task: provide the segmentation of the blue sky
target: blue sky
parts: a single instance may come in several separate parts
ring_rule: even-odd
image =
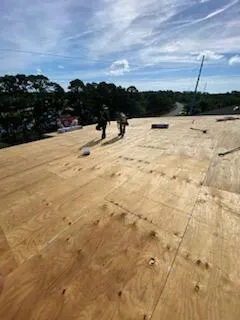
[[[112,82],[124,86],[134,85],[141,90],[161,90],[165,89],[180,90],[193,90],[195,83],[202,55],[205,54],[206,60],[199,89],[203,91],[205,86],[209,92],[222,92],[240,89],[240,0],[84,0],[2,0],[0,6],[1,10],[0,27],[0,74],[33,73],[42,73],[66,88],[69,81],[75,78],[79,78],[85,82],[96,82],[103,81]]]

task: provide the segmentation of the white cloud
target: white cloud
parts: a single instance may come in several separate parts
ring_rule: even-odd
[[[129,62],[133,59],[135,64],[157,64],[165,62],[167,60],[182,63],[195,63],[196,57],[191,57],[191,52],[198,52],[198,55],[205,51],[207,60],[211,62],[220,60],[224,58],[223,54],[233,51],[240,47],[240,35],[239,33],[240,23],[234,6],[238,4],[238,0],[230,1],[224,0],[220,3],[216,0],[207,1],[211,4],[202,6],[204,9],[199,11],[199,3],[195,0],[142,0],[139,4],[138,0],[107,0],[99,2],[102,4],[94,13],[91,21],[91,30],[96,30],[95,34],[87,44],[90,56],[97,57],[101,60],[103,56],[111,56],[116,53],[118,56],[124,54]],[[220,38],[216,34],[216,30],[222,30]],[[221,28],[224,20],[224,29]],[[168,52],[169,57],[165,56]]]
[[[160,48],[152,47],[147,48],[141,51],[141,55],[142,61],[146,61],[149,65],[153,64],[166,63],[190,64],[198,63],[202,58],[204,54],[205,60],[208,61],[216,62],[224,58],[224,55],[209,50],[205,50],[200,52],[191,52],[188,50],[184,51],[183,49],[182,51],[180,46],[178,46],[179,50],[177,50],[177,43],[175,46],[170,44]]]
[[[126,88],[132,85],[136,86],[137,89],[142,91],[153,90],[165,90],[188,91],[193,91],[196,83],[196,77],[170,77],[162,79],[139,79],[128,81],[120,81],[116,82],[117,85],[121,85]],[[227,76],[206,76],[200,80],[199,86],[199,90],[203,91],[207,82],[207,91],[212,93],[232,91],[235,90],[239,90],[238,84],[240,81],[240,76],[233,76],[231,79]]]
[[[230,66],[238,64],[240,64],[240,56],[238,55],[236,55],[232,57],[229,59],[229,64]]]
[[[125,59],[122,60],[114,61],[110,67],[109,72],[110,75],[114,75],[117,76],[122,75],[126,72],[129,72],[130,70],[128,61]]]
[[[37,74],[42,74],[42,70],[39,68],[37,68]]]
[[[59,70],[60,69],[64,69],[64,66],[62,65],[58,65]]]
[[[202,52],[197,56],[197,60],[201,60],[204,54],[206,60],[213,61],[220,60],[224,58],[224,55],[215,53],[215,52],[207,50],[206,50]]]

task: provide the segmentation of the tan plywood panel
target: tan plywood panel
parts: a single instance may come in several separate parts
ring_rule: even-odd
[[[2,229],[0,227],[0,276],[4,278],[3,279],[16,268],[17,268],[17,264],[13,254],[6,238],[4,233]],[[0,290],[1,291],[1,287]]]
[[[240,225],[239,221],[240,217],[239,204],[240,199],[238,196],[238,203],[235,195],[220,192],[213,189],[204,188],[200,195],[199,200],[178,253],[167,283],[156,308],[152,319],[197,319],[201,320],[208,319],[215,319],[222,320],[226,319],[237,320],[240,316],[240,264],[239,260],[240,250]]]
[[[119,140],[116,122],[107,128],[107,140],[99,141],[100,134],[92,125],[81,130],[61,135],[54,134],[53,138],[0,150],[0,274],[0,319],[50,319],[130,319],[158,319],[239,320],[240,238],[239,160],[237,152],[218,159],[218,153],[238,145],[239,122],[217,123],[215,117],[178,117],[174,118],[131,119],[125,138]],[[151,123],[169,123],[169,130],[151,130]],[[81,150],[84,145],[89,146],[91,153],[89,157],[82,157]],[[208,130],[206,134],[192,130],[191,126]]]
[[[215,157],[213,159],[211,167],[209,169],[205,185],[217,188],[223,190],[238,193],[240,193],[240,149],[228,154],[224,156],[219,156],[218,153],[223,153],[240,147],[240,140],[239,131],[234,127],[229,127],[227,131],[225,131],[220,135]]]
[[[146,318],[150,315],[163,287],[180,239],[168,236],[164,231],[154,235],[154,228],[146,222],[139,219],[121,210],[106,205],[98,208],[92,214],[81,219],[50,246],[24,264],[12,275],[7,279],[0,304],[0,319],[7,319],[70,319],[121,319]]]

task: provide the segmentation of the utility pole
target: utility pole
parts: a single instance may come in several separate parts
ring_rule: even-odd
[[[203,55],[201,64],[199,72],[198,77],[195,88],[193,99],[189,109],[189,113],[187,114],[192,115],[196,104],[196,100],[198,87],[201,75],[204,62],[205,58],[205,56]]]

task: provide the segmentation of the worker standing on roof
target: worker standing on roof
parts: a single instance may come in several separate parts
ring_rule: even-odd
[[[126,115],[122,112],[118,113],[118,121],[117,119],[119,129],[120,131],[119,136],[124,137],[126,129],[126,127],[128,124],[128,123]]]
[[[108,107],[104,104],[102,107],[102,110],[101,108],[100,113],[98,127],[101,128],[102,132],[102,139],[105,139],[106,137],[106,130],[107,124],[108,122],[110,126],[110,119]]]

